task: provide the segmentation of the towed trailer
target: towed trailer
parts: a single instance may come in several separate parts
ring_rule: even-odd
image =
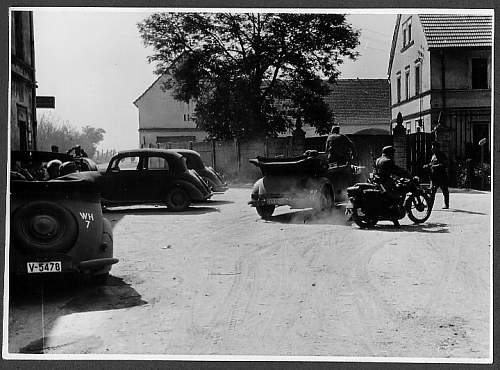
[[[286,205],[293,209],[306,208],[312,208],[319,212],[331,210],[337,204],[346,200],[346,188],[355,183],[360,171],[360,167],[350,164],[343,165],[329,164],[325,152],[308,151],[301,156],[274,158],[258,157],[248,161],[261,169],[263,177],[254,184],[249,205],[256,208],[257,212],[264,220],[271,217],[276,207]]]

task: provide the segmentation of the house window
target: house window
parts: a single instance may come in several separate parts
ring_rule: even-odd
[[[412,31],[411,16],[409,19],[404,22],[402,27],[403,43],[403,47],[405,47],[409,45],[411,43],[412,39]]]
[[[410,97],[410,72],[408,68],[405,72],[405,98],[407,101]]]
[[[416,65],[415,68],[415,95],[417,95],[418,96],[421,92],[421,69],[420,65]]]
[[[487,58],[475,58],[471,60],[472,74],[471,72],[472,82],[472,89],[488,89],[488,70],[487,72],[488,67]]]
[[[399,74],[398,73],[396,82],[397,96],[397,101],[398,103],[401,102],[401,75]]]
[[[17,105],[17,117],[19,132],[20,141],[20,145],[19,149],[20,151],[24,151],[28,150],[28,117],[27,108],[23,106]]]
[[[22,22],[23,13],[19,11],[15,11],[14,13],[13,11],[14,19],[15,44],[15,49],[16,57],[20,58],[20,59],[24,60],[25,54],[24,46],[23,29],[23,20]]]
[[[186,122],[191,121],[195,121],[195,115],[192,113],[187,113],[183,115],[183,120]]]

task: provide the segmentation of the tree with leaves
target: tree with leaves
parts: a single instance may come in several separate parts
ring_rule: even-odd
[[[89,125],[82,127],[80,131],[67,122],[61,122],[61,120],[53,115],[47,115],[45,114],[40,117],[37,127],[37,147],[43,151],[50,151],[53,145],[57,146],[60,152],[65,152],[79,144],[85,151],[90,158],[94,157],[98,145],[104,138],[105,130],[101,128],[95,128]]]
[[[329,91],[327,82],[334,82],[339,74],[338,67],[345,57],[355,59],[357,55],[355,49],[359,43],[359,32],[347,23],[344,15],[337,14],[247,13],[155,13],[137,25],[145,45],[153,47],[154,53],[147,59],[156,65],[155,73],[167,75],[165,90],[172,90],[175,98],[183,102],[196,101],[196,125],[216,139],[244,138],[263,135],[275,136],[292,128],[296,120],[300,118],[304,123],[314,126],[319,134],[327,134],[332,118],[332,113],[323,98]]]

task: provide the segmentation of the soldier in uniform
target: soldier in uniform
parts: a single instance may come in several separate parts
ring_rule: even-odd
[[[350,163],[352,154],[355,152],[353,142],[345,135],[340,134],[340,128],[338,125],[334,125],[331,130],[331,134],[327,138],[325,151],[327,154],[329,163],[337,163],[338,166],[345,165]]]
[[[436,193],[438,188],[441,188],[444,198],[444,205],[443,209],[449,209],[449,191],[448,186],[447,163],[447,159],[445,154],[440,151],[440,146],[438,142],[433,142],[431,147],[432,155],[430,163],[423,166],[431,171],[431,180],[432,202],[434,202]]]
[[[382,150],[382,154],[375,162],[375,172],[377,183],[381,186],[383,194],[391,201],[396,205],[400,197],[395,188],[394,176],[401,177],[410,177],[410,174],[404,169],[396,165],[394,161],[395,149],[391,146],[385,146]],[[393,222],[396,227],[399,227],[399,221],[395,218]]]

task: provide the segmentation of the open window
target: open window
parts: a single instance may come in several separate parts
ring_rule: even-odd
[[[488,62],[486,58],[473,58],[471,61],[471,79],[472,79],[471,83],[472,89],[488,89]]]

